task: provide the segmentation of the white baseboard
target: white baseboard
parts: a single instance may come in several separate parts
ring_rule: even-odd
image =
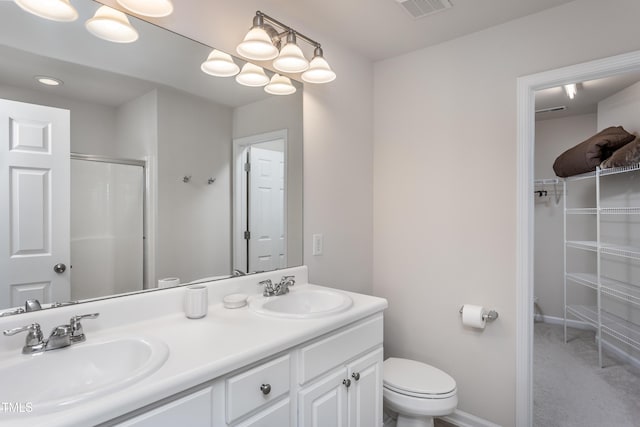
[[[461,427],[501,427],[499,425],[467,413],[457,409],[452,414],[442,417],[438,417],[456,426]]]
[[[619,347],[606,340],[602,340],[603,348],[612,353],[619,359],[628,364],[640,369],[640,359],[628,353]],[[589,330],[596,330],[593,326],[585,322],[576,320],[567,319],[567,326],[578,329]],[[536,321],[540,321],[551,324],[562,325],[564,321],[563,318],[554,317],[552,316],[536,315]]]

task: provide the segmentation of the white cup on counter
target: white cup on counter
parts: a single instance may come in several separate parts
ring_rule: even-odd
[[[184,311],[187,318],[192,319],[199,319],[205,317],[208,311],[208,296],[207,287],[203,285],[186,286],[184,298]]]

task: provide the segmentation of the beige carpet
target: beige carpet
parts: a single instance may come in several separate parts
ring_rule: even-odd
[[[569,329],[571,340],[566,345],[563,341],[563,328],[559,325],[536,323],[534,338],[534,427],[640,427],[640,371],[619,361],[603,352],[605,368],[599,368],[597,350],[593,332]]]

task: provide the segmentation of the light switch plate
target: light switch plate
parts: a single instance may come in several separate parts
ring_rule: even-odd
[[[315,234],[311,237],[313,238],[313,249],[312,251],[314,256],[318,256],[323,254],[323,235],[321,234]]]

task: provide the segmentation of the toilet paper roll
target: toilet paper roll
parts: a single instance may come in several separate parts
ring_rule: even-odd
[[[194,319],[199,319],[205,317],[208,311],[208,296],[207,287],[203,285],[194,285],[192,286],[188,286],[185,291],[184,302],[184,311],[187,318]]]
[[[488,312],[481,306],[473,305],[469,304],[465,304],[462,309],[462,321],[463,325],[481,329],[484,329],[486,324],[486,319],[482,317]]]
[[[158,280],[158,288],[165,288],[174,287],[180,284],[180,278],[170,277],[169,278],[165,278]]]

